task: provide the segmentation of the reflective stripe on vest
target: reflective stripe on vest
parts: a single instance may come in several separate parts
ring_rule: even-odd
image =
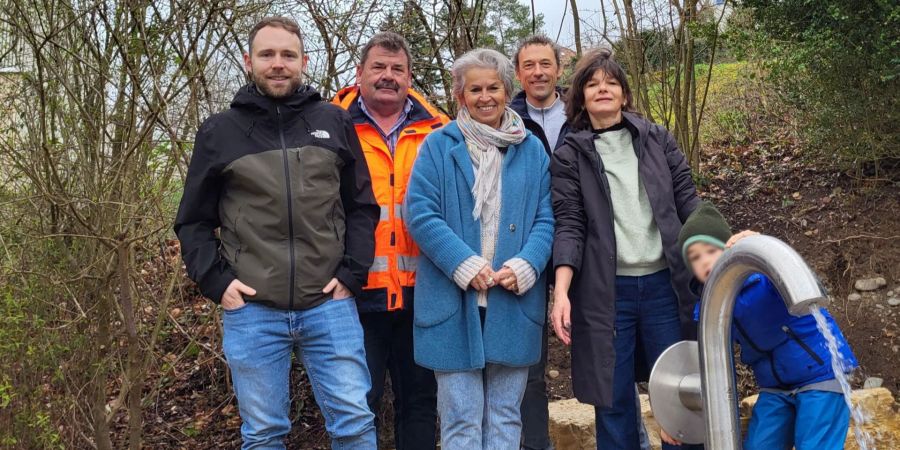
[[[397,257],[397,266],[400,271],[415,272],[417,268],[417,256],[399,255]],[[390,268],[388,256],[375,256],[373,263],[369,270],[369,273],[376,273],[387,272]]]
[[[387,256],[375,256],[373,263],[369,270],[369,273],[386,272],[389,270],[389,262]]]
[[[415,272],[417,268],[417,256],[411,256],[399,255],[398,258],[398,268],[403,271]]]
[[[384,205],[380,205],[380,212],[379,221],[390,221],[390,207]],[[395,218],[403,219],[403,204],[394,204],[393,209]]]

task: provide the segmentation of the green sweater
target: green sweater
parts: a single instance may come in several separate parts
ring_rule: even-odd
[[[627,128],[615,128],[601,133],[595,138],[595,147],[601,158],[609,184],[614,220],[614,229],[617,251],[617,262],[616,275],[627,276],[641,276],[654,273],[666,268],[661,237],[654,219],[648,196],[639,176],[638,159],[633,147],[631,133]]]

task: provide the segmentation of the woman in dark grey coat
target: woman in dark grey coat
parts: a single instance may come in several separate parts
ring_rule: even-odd
[[[554,152],[551,165],[553,205],[556,225],[553,259],[557,271],[551,319],[557,335],[565,344],[572,344],[572,375],[575,396],[582,402],[596,405],[598,449],[639,449],[637,414],[635,402],[635,365],[651,367],[660,353],[672,344],[695,333],[690,313],[696,299],[688,288],[690,276],[683,263],[676,239],[683,223],[699,202],[688,165],[674,138],[664,129],[631,112],[632,97],[624,71],[606,50],[585,55],[577,65],[566,103],[568,120],[575,131],[569,133],[564,143]]]

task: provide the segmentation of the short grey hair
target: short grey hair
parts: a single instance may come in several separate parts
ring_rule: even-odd
[[[515,73],[515,69],[509,58],[496,50],[484,48],[478,48],[470,51],[458,58],[453,64],[451,71],[453,82],[453,95],[454,99],[460,99],[463,93],[465,82],[465,74],[470,70],[474,68],[491,69],[496,71],[505,88],[507,99],[512,98]]]

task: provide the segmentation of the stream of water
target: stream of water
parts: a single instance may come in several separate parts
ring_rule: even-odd
[[[816,321],[818,329],[826,339],[831,356],[831,360],[832,368],[836,378],[840,384],[844,397],[846,403],[851,412],[851,416],[854,424],[853,428],[856,440],[860,450],[875,450],[874,444],[874,440],[870,434],[863,429],[863,425],[870,420],[870,415],[860,406],[854,406],[851,401],[851,388],[847,379],[845,362],[838,348],[837,342],[827,322],[818,305],[812,304],[810,307],[810,311]]]

